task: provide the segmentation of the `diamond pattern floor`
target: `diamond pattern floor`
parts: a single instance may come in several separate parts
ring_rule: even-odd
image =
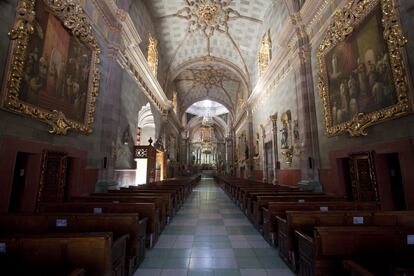
[[[166,228],[154,248],[148,251],[145,260],[133,276],[179,276],[183,275],[234,276],[239,275],[244,276],[293,275],[278,255],[278,252],[267,243],[240,210],[216,184],[213,179],[202,179],[173,220]]]

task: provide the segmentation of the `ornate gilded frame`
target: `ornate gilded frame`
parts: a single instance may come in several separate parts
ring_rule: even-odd
[[[319,62],[319,79],[318,84],[323,105],[326,135],[333,136],[348,133],[351,137],[363,136],[367,135],[366,129],[370,126],[388,120],[403,116],[408,114],[412,111],[411,100],[409,93],[412,86],[409,77],[408,65],[406,61],[405,46],[407,42],[402,30],[394,0],[350,0],[343,8],[338,10],[333,16],[331,22],[319,47],[317,55]],[[354,116],[351,120],[335,125],[333,123],[329,98],[328,74],[325,62],[325,57],[333,47],[343,41],[353,33],[354,29],[358,27],[378,6],[382,16],[382,24],[384,29],[383,36],[388,47],[388,52],[397,99],[395,104],[375,111],[370,113],[360,113]]]
[[[16,17],[13,28],[9,33],[9,37],[11,42],[5,74],[2,92],[2,99],[1,106],[6,110],[39,120],[49,125],[49,132],[53,134],[66,135],[68,130],[72,129],[85,134],[91,134],[94,120],[95,102],[99,92],[100,73],[98,68],[100,48],[84,11],[80,5],[71,0],[20,0],[17,7]],[[67,118],[63,112],[58,110],[47,110],[27,103],[19,99],[19,96],[25,65],[27,61],[27,47],[29,43],[30,36],[34,34],[35,7],[36,1],[43,1],[50,11],[63,25],[70,33],[88,46],[92,50],[89,78],[88,91],[86,91],[86,106],[85,115],[82,122],[78,122]]]

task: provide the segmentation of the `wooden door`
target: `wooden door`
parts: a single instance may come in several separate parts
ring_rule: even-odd
[[[356,201],[379,201],[378,190],[377,181],[376,183],[375,167],[372,153],[368,152],[364,153],[355,154],[351,155],[349,159],[349,170],[351,182],[352,199]]]
[[[50,151],[44,151],[43,153],[40,182],[38,196],[38,202],[63,202],[65,198],[66,185],[67,175],[67,168],[68,158],[66,153]]]

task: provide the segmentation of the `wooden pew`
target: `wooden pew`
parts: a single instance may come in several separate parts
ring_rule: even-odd
[[[140,218],[148,218],[147,225],[147,234],[146,232],[147,247],[152,248],[155,243],[158,239],[160,232],[160,227],[159,214],[160,210],[156,208],[154,203],[120,203],[98,202],[72,202],[70,203],[45,203],[39,204],[39,211],[45,213],[96,213],[98,209],[100,213],[133,213],[138,214]]]
[[[137,214],[79,214],[74,213],[52,214],[48,213],[44,214],[36,213],[20,213],[16,214],[0,214],[0,233],[6,234],[11,233],[20,233],[38,234],[64,232],[76,232],[80,233],[85,232],[112,232],[115,239],[128,234],[128,239],[126,249],[126,267],[127,275],[132,275],[144,258],[145,254],[146,228],[147,218],[140,219]]]
[[[414,227],[414,211],[385,212],[357,211],[330,211],[326,212],[316,211],[287,211],[285,217],[277,216],[278,232],[278,246],[280,255],[295,272],[297,268],[298,256],[298,250],[297,241],[295,238],[295,231],[311,232],[314,227],[341,226],[353,226],[357,227],[364,226],[407,226]]]
[[[343,263],[345,270],[350,271],[348,275],[355,276],[386,276],[393,275],[414,276],[414,267],[403,267],[394,265],[389,263],[385,260],[384,262],[379,262],[377,261],[373,263],[369,262],[365,262],[349,260],[344,260]]]
[[[123,187],[119,189],[121,190],[112,190],[108,192],[111,193],[126,193],[130,192],[144,194],[150,194],[159,193],[168,194],[168,195],[172,200],[172,204],[174,208],[174,214],[180,207],[183,203],[185,199],[181,192],[180,193],[179,189],[174,188],[160,187],[153,186],[145,188],[140,186],[141,187],[132,186],[134,187],[125,188]]]
[[[87,275],[85,269],[81,268],[65,267],[56,268],[52,267],[52,268],[46,265],[42,267],[42,266],[38,265],[34,266],[22,265],[24,264],[13,267],[11,267],[6,264],[6,266],[2,268],[2,275],[20,275],[43,276],[54,276],[58,275],[67,276],[83,276]]]
[[[262,231],[263,217],[263,208],[266,208],[272,202],[295,202],[299,203],[316,202],[344,202],[344,197],[340,196],[329,195],[319,194],[302,194],[294,195],[296,194],[291,195],[287,194],[288,195],[268,196],[257,196],[256,199],[252,204],[253,210],[249,210],[250,215],[249,218],[253,223],[255,227]]]
[[[341,202],[345,201],[344,197],[340,196],[329,195],[321,194],[305,193],[301,194],[292,194],[284,194],[273,196],[256,196],[253,200],[251,206],[249,210],[250,217],[256,227],[260,229],[263,219],[263,208],[266,208],[270,202],[296,202],[300,203],[313,202]]]
[[[263,234],[265,239],[273,245],[277,245],[277,236],[278,232],[276,216],[284,218],[286,211],[321,211],[319,210],[337,211],[335,210],[344,211],[358,210],[365,211],[374,211],[378,209],[378,204],[375,202],[345,202],[347,201],[339,202],[330,202],[272,202],[268,203],[268,207],[263,209]]]
[[[94,194],[90,196],[72,197],[70,202],[97,202],[120,203],[155,203],[156,208],[160,210],[160,217],[158,218],[160,222],[160,231],[162,231],[167,223],[167,212],[168,212],[167,208],[166,203],[162,198],[150,196],[134,196],[126,194],[127,195],[121,195],[109,193],[100,193],[98,194]]]
[[[114,239],[111,232],[102,232],[96,233],[91,232],[87,233],[68,233],[46,234],[37,235],[33,234],[0,234],[0,242],[3,251],[0,255],[0,265],[2,272],[8,271],[7,275],[18,275],[20,269],[26,267],[47,267],[52,270],[59,271],[81,267],[85,269],[87,275],[112,276],[112,275],[121,276],[125,275],[125,251],[127,235]]]
[[[414,256],[414,245],[407,244],[408,237],[414,234],[414,228],[366,226],[368,227],[315,227],[312,232],[307,233],[299,231],[295,232],[298,237],[299,243],[299,275],[344,275],[344,270],[342,266],[342,261],[346,259],[353,258],[377,263],[379,265],[385,263],[401,267],[412,267]]]
[[[93,193],[89,195],[94,196],[125,196],[150,197],[154,197],[161,198],[163,202],[162,204],[165,205],[165,211],[167,218],[167,224],[172,218],[175,214],[178,207],[175,200],[174,199],[173,193],[171,193],[164,191],[160,192],[156,191],[151,192],[145,191],[138,191],[126,189],[121,189],[123,190],[111,190],[107,192],[109,193]]]

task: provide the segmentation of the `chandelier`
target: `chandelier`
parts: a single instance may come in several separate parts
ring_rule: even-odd
[[[211,127],[213,125],[213,121],[212,117],[208,114],[204,116],[203,115],[202,124],[203,126],[207,127]]]

